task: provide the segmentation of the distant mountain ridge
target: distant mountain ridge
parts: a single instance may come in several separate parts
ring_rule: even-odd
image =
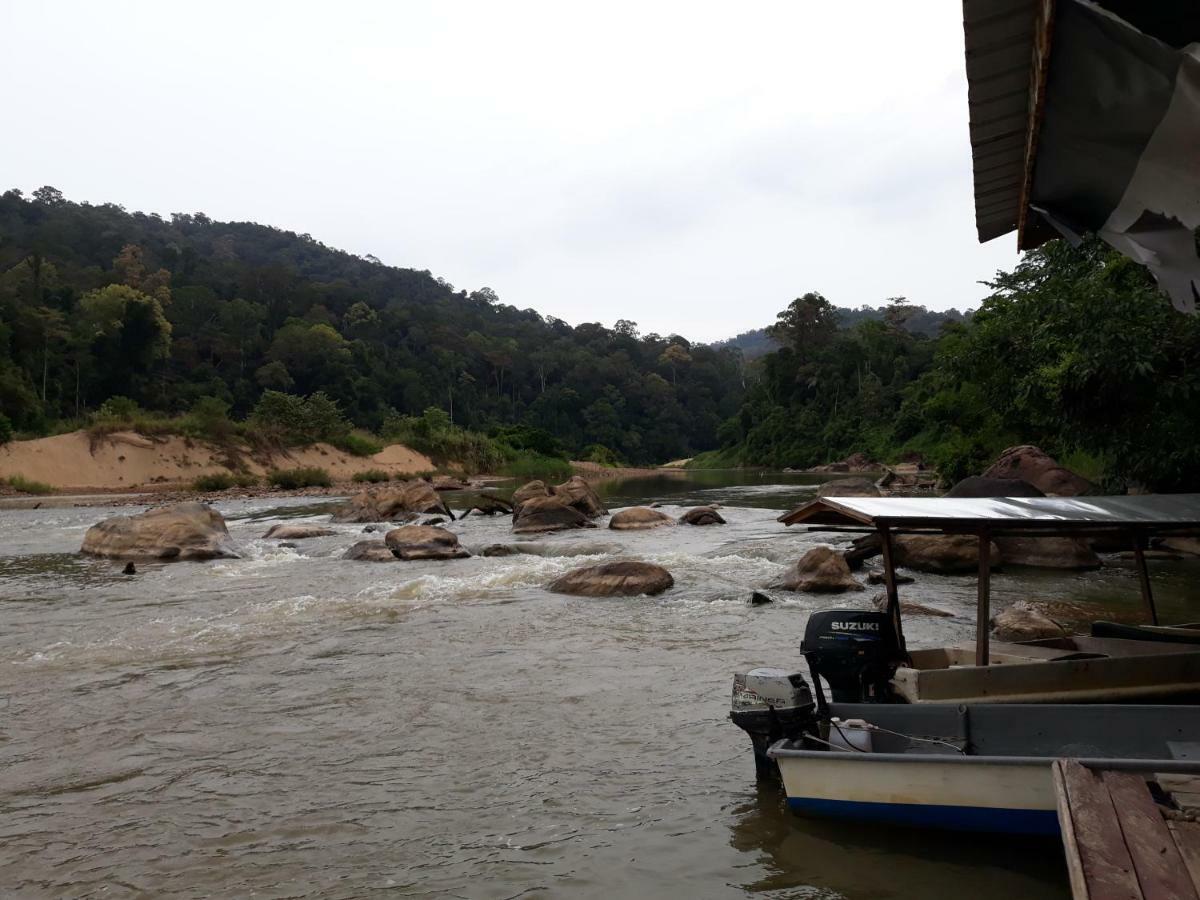
[[[745,331],[733,337],[713,342],[709,345],[715,349],[731,348],[740,350],[745,360],[749,361],[763,356],[780,348],[780,344],[768,334],[768,329],[764,327]],[[945,323],[962,323],[970,319],[970,312],[964,313],[954,308],[944,311],[929,310],[923,306],[916,306],[917,311],[905,322],[904,327],[910,333],[936,337]],[[880,321],[884,319],[883,308],[864,305],[857,308],[837,307],[839,323],[843,329],[850,328],[862,321]]]

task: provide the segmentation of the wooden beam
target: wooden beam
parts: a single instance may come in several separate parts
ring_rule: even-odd
[[[1070,877],[1074,896],[1091,900],[1141,900],[1142,894],[1132,860],[1119,825],[1111,796],[1099,778],[1074,760],[1065,759],[1055,761],[1052,769]]]
[[[888,614],[892,621],[894,631],[901,651],[907,654],[906,645],[903,634],[898,589],[896,580],[892,538],[891,532],[888,526],[882,525],[878,528],[881,541],[881,548],[884,566],[884,575]]]
[[[1132,773],[1106,771],[1101,778],[1109,794],[1143,895],[1147,900],[1197,900],[1197,894],[1181,855],[1158,807],[1150,794],[1144,778]]]
[[[1159,625],[1148,572],[1148,568],[1142,544],[1143,536],[1135,530],[1133,534],[1134,540],[1134,553],[1136,566],[1138,574],[1142,601],[1147,618],[1152,625]]]
[[[978,548],[979,561],[978,571],[976,642],[976,666],[985,666],[989,665],[990,619],[990,588],[991,560],[990,548],[991,544],[990,529],[985,525],[979,529]]]

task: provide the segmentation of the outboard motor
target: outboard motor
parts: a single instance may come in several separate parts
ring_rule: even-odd
[[[900,647],[890,616],[884,612],[855,610],[823,610],[812,614],[808,621],[801,647],[814,681],[821,707],[825,706],[821,677],[829,684],[833,701],[847,703],[888,702],[890,698],[889,682],[905,655]]]
[[[732,693],[731,721],[750,735],[754,749],[756,772],[759,777],[777,777],[778,771],[775,764],[767,755],[767,750],[772,743],[783,738],[799,738],[804,732],[815,727],[815,705],[811,691],[803,675],[776,668],[758,668],[735,675]]]

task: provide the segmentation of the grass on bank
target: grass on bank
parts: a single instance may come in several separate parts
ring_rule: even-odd
[[[49,484],[26,478],[20,474],[16,474],[4,479],[0,479],[0,483],[5,484],[18,492],[33,495],[48,495],[54,493],[54,488]]]
[[[332,487],[332,480],[327,470],[319,467],[298,467],[296,468],[270,471],[267,476],[268,481],[271,485],[282,489],[291,490],[313,487]]]
[[[371,469],[352,474],[352,479],[354,482],[365,483],[380,483],[390,481],[391,477],[387,472],[377,469]]]
[[[234,487],[245,488],[257,486],[260,482],[259,477],[246,473],[231,473],[219,472],[197,477],[192,484],[193,489],[200,492],[212,492],[226,490]]]

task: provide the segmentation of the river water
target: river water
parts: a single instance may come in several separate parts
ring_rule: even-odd
[[[748,739],[726,720],[731,674],[761,664],[795,665],[808,611],[835,603],[863,606],[871,592],[847,600],[780,594],[772,606],[750,607],[746,598],[822,537],[784,529],[774,517],[814,491],[799,476],[709,473],[602,485],[611,508],[659,499],[672,515],[698,503],[720,501],[728,526],[617,533],[603,528],[523,540],[535,554],[445,562],[373,563],[340,560],[362,525],[286,548],[260,537],[277,520],[327,521],[328,507],[300,499],[221,503],[242,559],[145,567],[129,578],[115,564],[76,556],[85,528],[113,511],[93,508],[0,510],[0,897],[541,897],[988,898],[1068,896],[1059,847],[1050,842],[912,832],[803,820],[786,813],[777,788],[756,786]],[[1135,573],[1121,565],[1088,574],[998,574],[993,591],[998,606],[1032,594],[1089,617],[1105,604],[1117,615],[1136,605]],[[677,586],[657,598],[587,600],[549,594],[542,586],[572,567],[621,556],[655,561],[673,572]],[[907,620],[910,647],[972,638],[974,580],[920,576],[904,595],[955,612],[954,617]],[[1167,621],[1182,610],[1197,571],[1193,562],[1154,563],[1153,575]],[[450,525],[469,549],[512,540],[507,519],[470,518]]]

